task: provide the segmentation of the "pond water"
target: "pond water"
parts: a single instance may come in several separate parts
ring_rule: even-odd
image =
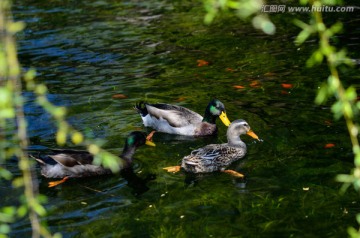
[[[121,152],[125,137],[133,130],[147,130],[132,107],[141,100],[178,104],[202,113],[210,99],[217,97],[225,104],[230,120],[244,118],[263,141],[258,142],[246,137],[242,138],[248,144],[248,155],[230,167],[247,175],[246,182],[221,173],[192,176],[182,172],[175,174],[166,172],[161,168],[177,164],[193,149],[211,143],[226,142],[226,127],[218,121],[219,133],[217,137],[190,139],[159,133],[154,136],[155,148],[143,147],[137,151],[134,166],[135,177],[128,179],[118,175],[86,179],[74,179],[54,188],[46,187],[49,180],[37,173],[40,191],[48,197],[46,221],[52,232],[59,232],[65,237],[346,237],[348,226],[356,226],[355,215],[360,212],[358,195],[351,188],[344,194],[339,193],[341,185],[333,179],[337,174],[349,173],[353,166],[350,142],[343,122],[333,120],[329,105],[316,106],[314,100],[317,89],[329,73],[325,65],[310,69],[303,66],[311,51],[317,47],[316,40],[308,40],[304,46],[295,46],[293,42],[299,30],[291,23],[294,18],[307,19],[307,15],[275,14],[271,17],[277,27],[277,33],[270,37],[253,29],[251,25],[231,17],[225,17],[209,26],[203,24],[204,11],[200,3],[189,1],[118,1],[114,0],[86,1],[65,1],[23,0],[14,2],[14,19],[27,22],[26,30],[18,36],[20,62],[25,68],[36,67],[38,81],[46,83],[49,88],[49,99],[56,104],[67,106],[71,124],[90,137],[103,140],[104,147],[115,153]],[[33,94],[25,92],[31,151],[37,151],[56,146],[54,135],[56,129],[47,114],[35,104]],[[350,57],[359,60],[359,39],[360,27],[358,15],[347,13],[327,16],[331,22],[340,18],[345,24],[345,32],[333,41],[338,47],[347,47]],[[29,221],[25,219],[12,224],[12,237],[28,237],[31,231]],[[18,197],[20,191],[9,190],[10,185],[2,184],[0,191],[2,204],[12,204]],[[349,84],[359,85],[359,67],[341,69],[341,77]],[[17,175],[16,163],[9,161],[8,167]],[[327,144],[333,144],[333,148],[325,148]],[[120,93],[124,98],[113,98]]]

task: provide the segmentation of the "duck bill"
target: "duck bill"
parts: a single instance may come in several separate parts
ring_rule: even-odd
[[[257,140],[259,140],[259,137],[251,130],[250,129],[247,133],[247,135],[248,135]]]
[[[145,144],[149,146],[156,146],[156,144],[149,140],[146,140]]]
[[[219,117],[221,121],[222,121],[225,126],[229,126],[231,123],[227,116],[225,112],[223,111],[220,115]]]

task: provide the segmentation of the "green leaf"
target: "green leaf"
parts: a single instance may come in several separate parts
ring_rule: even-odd
[[[7,29],[9,32],[14,34],[18,32],[23,30],[25,27],[25,23],[23,22],[12,22],[7,25]]]
[[[359,167],[360,165],[360,155],[358,152],[355,156],[355,158],[354,162],[357,167]]]
[[[308,67],[312,67],[317,64],[321,64],[323,60],[323,55],[321,51],[319,50],[315,50],[317,51],[314,51],[310,58],[307,60],[306,65]]]
[[[342,1],[338,0],[322,0],[322,4],[327,5],[342,5]]]
[[[275,29],[276,29],[274,24],[266,17],[262,15],[257,15],[259,16],[254,17],[252,21],[253,25],[256,29],[260,29],[261,30],[265,33],[271,35],[275,33]]]
[[[328,98],[328,87],[326,83],[323,83],[320,87],[316,96],[315,101],[316,104],[322,104],[326,102]]]
[[[24,181],[22,177],[18,177],[18,178],[13,179],[12,183],[14,187],[20,187],[24,185]]]
[[[353,117],[353,112],[352,107],[350,102],[346,101],[347,102],[343,102],[343,113],[346,118],[348,118],[352,119]]]
[[[227,1],[227,6],[232,9],[237,9],[241,8],[241,3],[237,1],[229,1],[231,0]]]
[[[36,202],[35,201],[32,205],[32,207],[37,214],[41,216],[42,216],[46,215],[46,211],[44,207],[40,204]]]
[[[355,87],[351,86],[350,87],[346,89],[345,94],[347,100],[352,101],[356,100],[357,96],[356,90]]]
[[[311,28],[311,26],[302,21],[298,19],[295,19],[293,22],[295,25],[303,29],[307,29]]]
[[[360,190],[360,179],[357,179],[353,182],[355,190],[358,191]]]
[[[4,237],[4,238],[8,236],[1,235],[2,234],[8,234],[11,230],[10,226],[7,224],[1,224],[0,227],[0,234],[0,238]]]
[[[100,155],[101,155],[102,159],[102,164],[105,168],[109,168],[113,173],[119,172],[119,171],[122,166],[122,164],[119,158],[119,157],[116,156],[108,152],[104,151],[102,151]]]
[[[18,206],[17,213],[19,217],[24,217],[27,213],[28,209],[27,206],[23,205],[22,204],[19,208]]]
[[[47,196],[40,194],[38,194],[37,196],[37,200],[40,201],[38,202],[42,204],[47,203],[48,199]]]
[[[15,218],[14,215],[15,217],[16,212],[16,208],[12,206],[6,206],[1,209],[0,216],[0,221],[2,222],[9,223],[14,222]]]
[[[10,180],[12,177],[12,173],[9,171],[1,167],[0,168],[0,176],[5,179],[8,180]]]
[[[56,141],[58,145],[64,145],[66,142],[67,135],[67,131],[60,128],[59,128],[56,134]]]
[[[52,235],[54,236],[51,238],[62,238],[62,234],[60,233],[56,233]]]
[[[340,22],[338,22],[336,23],[329,28],[329,30],[332,34],[333,35],[334,35],[342,31],[343,27],[343,24]]]
[[[329,88],[329,93],[333,94],[333,93],[337,92],[340,86],[340,82],[338,78],[333,76],[334,75],[330,75],[327,80],[328,82],[329,87],[328,90]]]
[[[343,103],[340,101],[338,101],[334,103],[331,107],[331,111],[333,112],[334,116],[334,117],[336,120],[340,119],[340,118],[343,114],[342,115]]]

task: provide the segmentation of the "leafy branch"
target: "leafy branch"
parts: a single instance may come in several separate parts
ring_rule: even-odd
[[[330,72],[326,82],[322,84],[314,101],[318,104],[323,104],[331,97],[335,97],[336,101],[332,105],[331,109],[336,120],[344,117],[352,144],[353,152],[355,156],[355,169],[352,175],[338,175],[337,180],[348,184],[353,183],[356,190],[360,190],[360,150],[358,136],[359,127],[354,120],[354,116],[359,114],[360,106],[360,102],[357,102],[357,95],[355,87],[352,86],[345,88],[339,76],[338,67],[343,64],[352,65],[351,59],[346,56],[345,50],[337,51],[335,47],[330,44],[331,38],[342,30],[342,24],[339,22],[328,28],[324,24],[321,12],[316,11],[312,13],[315,20],[309,25],[296,19],[295,24],[304,29],[299,34],[296,40],[296,44],[301,44],[312,34],[318,34],[319,38],[319,49],[314,52],[307,62],[309,67],[322,63],[324,59],[325,59]],[[320,1],[315,1],[311,4],[315,6],[320,6],[324,4]]]
[[[342,24],[339,22],[327,28],[323,20],[322,14],[319,10],[312,13],[314,20],[310,25],[297,20],[295,23],[303,29],[298,36],[296,40],[296,44],[301,44],[312,34],[318,34],[319,40],[319,49],[314,52],[307,62],[310,67],[323,62],[323,59],[325,59],[330,72],[326,82],[322,84],[314,101],[318,104],[323,104],[331,97],[335,97],[336,101],[330,106],[336,120],[344,117],[352,145],[352,149],[354,154],[354,161],[355,167],[352,174],[341,174],[337,176],[337,181],[345,183],[342,189],[344,192],[352,183],[356,191],[360,191],[360,150],[358,136],[359,130],[359,126],[354,120],[354,116],[359,114],[360,106],[360,102],[357,102],[357,95],[355,87],[352,86],[345,88],[339,76],[338,67],[342,64],[352,65],[352,61],[346,55],[346,51],[344,50],[337,51],[335,47],[330,44],[331,38],[342,30]],[[347,230],[352,237],[360,237],[360,232],[352,227]],[[316,7],[321,7],[325,3],[322,1],[313,1],[312,5]],[[358,223],[360,224],[360,215],[358,213],[357,218]],[[340,4],[340,1],[334,1],[333,4]],[[302,1],[303,4],[307,4],[307,1]]]
[[[257,29],[261,30],[267,34],[275,34],[275,27],[273,23],[269,19],[267,15],[262,13],[261,11],[264,5],[264,0],[203,0],[204,5],[206,12],[204,20],[205,24],[209,24],[214,21],[215,17],[221,12],[231,12],[238,16],[238,17],[242,19],[246,19],[251,18],[253,26]]]
[[[337,181],[345,183],[341,191],[345,191],[352,183],[356,191],[360,191],[360,149],[358,137],[359,133],[359,126],[355,121],[355,116],[358,116],[360,111],[360,103],[357,99],[356,89],[352,86],[345,88],[340,78],[338,68],[341,65],[352,65],[351,59],[347,57],[345,49],[337,50],[331,43],[331,38],[342,31],[343,27],[342,23],[338,22],[329,27],[325,25],[321,11],[313,11],[311,14],[312,19],[309,24],[303,22],[295,19],[294,23],[302,29],[295,40],[295,44],[299,45],[304,43],[311,35],[317,34],[319,41],[319,48],[314,51],[305,64],[309,67],[313,67],[319,65],[325,61],[330,71],[327,81],[322,84],[315,98],[315,103],[320,104],[326,103],[329,98],[335,97],[336,101],[330,106],[336,120],[344,117],[352,145],[352,150],[354,154],[354,160],[355,168],[351,174],[342,174],[337,176]],[[268,22],[271,22],[265,17],[259,27],[254,23],[257,17],[264,15],[257,13],[261,10],[262,1],[254,1],[255,3],[245,0],[204,0],[204,5],[207,12],[205,19],[205,23],[210,23],[221,12],[234,11],[239,17],[243,19],[254,16],[252,20],[254,27],[262,30],[266,33],[271,34],[275,32],[268,30],[276,28]],[[340,0],[300,0],[300,4],[304,5],[309,4],[318,9],[325,5],[339,5],[343,2]],[[353,228],[349,228],[348,232],[353,237],[360,237],[360,232]],[[356,219],[360,225],[360,213]],[[247,14],[243,14],[243,9],[248,9]]]
[[[46,110],[54,119],[58,128],[56,135],[56,142],[60,145],[64,145],[70,137],[72,143],[85,145],[90,153],[94,154],[94,163],[109,168],[114,172],[118,172],[122,165],[120,159],[116,156],[104,150],[98,145],[89,139],[85,139],[82,133],[73,128],[70,124],[66,122],[66,108],[53,105],[47,98],[48,88],[43,84],[39,84],[35,82],[35,70],[30,70],[23,73],[17,57],[17,50],[15,38],[16,34],[24,29],[25,25],[21,22],[13,22],[11,12],[11,4],[9,0],[1,0],[0,3],[0,179],[12,180],[13,187],[24,189],[24,195],[20,198],[21,204],[19,207],[11,206],[5,206],[0,209],[0,237],[6,237],[11,230],[8,224],[13,222],[18,218],[28,215],[31,225],[33,238],[42,237],[62,237],[58,233],[52,236],[50,232],[45,226],[41,224],[40,217],[46,216],[46,210],[42,204],[46,202],[46,197],[39,194],[36,180],[33,171],[33,161],[29,160],[27,149],[29,145],[27,131],[27,123],[24,112],[23,84],[28,91],[35,93],[36,98],[36,102]],[[22,177],[14,179],[10,171],[5,168],[5,160],[15,156],[18,160],[18,166],[22,173]]]

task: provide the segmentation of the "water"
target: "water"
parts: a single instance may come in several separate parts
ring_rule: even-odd
[[[125,137],[130,131],[143,129],[140,117],[132,108],[139,101],[176,103],[202,113],[211,98],[217,97],[225,104],[230,120],[244,118],[263,141],[257,142],[244,136],[244,140],[248,145],[248,156],[230,167],[247,175],[246,181],[233,178],[229,175],[218,173],[194,176],[183,173],[174,174],[165,172],[162,168],[176,164],[193,149],[211,143],[226,142],[225,127],[218,121],[219,133],[218,137],[186,140],[175,136],[158,133],[154,137],[157,148],[142,147],[137,151],[133,174],[127,177],[111,176],[87,179],[75,179],[55,188],[46,188],[49,180],[37,175],[41,193],[48,197],[46,221],[52,232],[61,232],[64,237],[273,237],[345,237],[347,226],[356,226],[355,215],[359,213],[358,196],[351,188],[344,196],[339,193],[340,185],[333,179],[337,174],[349,172],[353,166],[350,143],[344,122],[334,121],[328,105],[318,106],[313,102],[318,87],[329,73],[324,65],[313,69],[305,68],[304,63],[313,49],[317,47],[315,40],[309,40],[303,47],[292,44],[299,30],[291,23],[292,15],[271,15],[278,28],[275,36],[267,36],[234,18],[225,18],[209,27],[202,24],[202,6],[186,1],[61,1],[15,1],[14,14],[16,19],[27,22],[27,29],[18,36],[20,61],[25,68],[35,67],[38,73],[37,80],[49,86],[49,100],[56,104],[68,107],[69,121],[88,136],[103,140],[104,147],[115,153],[121,152]],[[27,101],[25,110],[29,121],[30,149],[37,150],[56,146],[54,135],[56,129],[42,109],[34,104],[34,95],[25,92]],[[352,59],[359,59],[359,19],[349,15],[339,15],[345,24],[347,31],[334,42],[339,46],[346,46]],[[12,237],[24,237],[30,235],[30,225],[26,218],[13,224]],[[9,184],[2,184],[0,191],[3,204],[12,204],[20,192],[11,190]],[[351,69],[341,68],[342,78],[349,84],[358,85],[359,71],[357,66]],[[15,162],[9,162],[8,166],[15,175],[19,175]],[[120,100],[112,97],[121,93],[127,97]],[[198,60],[205,60],[209,65],[199,66]],[[324,148],[329,143],[335,144],[334,148]],[[307,19],[303,14],[297,17]]]

